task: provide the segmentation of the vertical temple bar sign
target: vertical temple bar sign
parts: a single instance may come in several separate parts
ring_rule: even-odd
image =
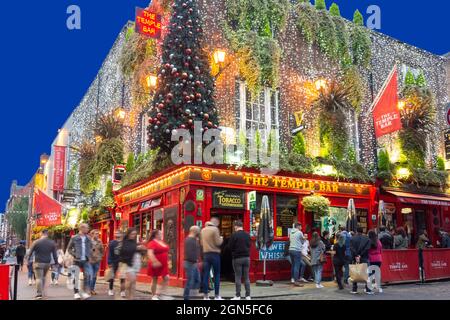
[[[142,8],[136,7],[136,14],[135,31],[142,35],[153,38],[160,39],[161,37],[161,15],[151,12]]]

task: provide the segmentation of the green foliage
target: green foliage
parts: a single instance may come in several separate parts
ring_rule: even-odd
[[[77,175],[79,171],[78,165],[76,162],[71,168],[68,176],[67,187],[70,190],[75,190],[76,188],[76,186],[78,175]]]
[[[327,11],[319,11],[318,14],[319,19],[318,28],[316,32],[316,40],[317,44],[323,53],[332,59],[337,59],[338,49],[338,40],[336,30],[336,26],[332,18]]]
[[[283,153],[280,160],[280,168],[284,171],[296,173],[311,174],[314,172],[314,162],[310,157],[297,153],[292,152],[287,154]]]
[[[109,208],[114,207],[115,204],[113,190],[113,186],[112,181],[108,181],[106,185],[106,188],[105,193],[101,200],[100,205],[103,208]]]
[[[123,178],[122,183],[122,187],[128,186],[148,178],[153,174],[171,166],[172,164],[171,160],[169,155],[162,153],[157,149],[155,150],[151,150],[144,154],[138,156],[138,160],[135,167],[133,171],[127,171]]]
[[[302,202],[302,206],[303,206],[305,211],[307,212],[311,212],[315,213],[319,216],[321,217],[326,216],[329,212],[330,203],[329,199],[319,195],[310,195],[312,196],[307,196],[303,198]]]
[[[12,212],[8,213],[7,217],[11,225],[12,230],[16,234],[19,239],[25,239],[26,237],[27,222],[28,218],[29,198],[27,197],[25,198],[18,198],[14,199],[14,204],[12,208]]]
[[[86,140],[76,149],[79,159],[79,179],[80,189],[83,193],[87,195],[92,194],[95,189],[97,189],[99,182],[99,176],[95,169],[96,148],[94,144],[87,140]]]
[[[81,218],[80,222],[83,223],[87,223],[89,220],[89,208],[86,207],[81,211],[80,220]]]
[[[343,85],[349,88],[353,88],[349,92],[349,99],[351,104],[356,111],[359,112],[361,107],[363,103],[366,92],[366,87],[363,79],[360,72],[356,66],[351,66],[346,68],[344,72],[343,81]]]
[[[335,3],[331,3],[333,4],[331,5],[329,11],[332,16],[340,17],[341,15],[339,6]]]
[[[366,68],[368,67],[371,59],[371,44],[372,46],[369,30],[362,26],[357,25],[353,27],[351,34],[352,47],[354,64],[357,65],[362,66]]]
[[[103,115],[99,117],[95,123],[94,128],[94,135],[102,139],[113,139],[121,137],[124,130],[124,126],[123,122],[117,119],[114,113],[109,113]]]
[[[336,16],[332,16],[333,21],[334,21],[336,37],[337,45],[337,57],[340,61],[343,68],[347,68],[352,65],[352,60],[350,52],[350,35],[346,24],[342,18]]]
[[[315,8],[318,10],[325,10],[327,9],[326,6],[325,0],[315,0]]]
[[[436,170],[441,171],[446,171],[445,161],[444,158],[440,157],[438,157],[436,161]]]
[[[318,30],[318,22],[319,18],[317,10],[312,6],[308,3],[301,3],[298,7],[297,11],[298,17],[297,23],[297,27],[303,36],[304,36],[307,43],[312,44],[316,41],[316,30]]]
[[[445,171],[432,170],[419,168],[414,168],[416,169],[412,169],[412,176],[411,178],[412,182],[419,186],[435,186],[443,188],[447,186],[448,173]]]
[[[405,80],[404,82],[406,86],[412,86],[416,85],[416,80],[413,73],[409,68],[405,76]]]
[[[416,85],[419,87],[423,88],[427,86],[427,83],[423,72],[422,70],[416,79]]]
[[[129,153],[126,164],[126,171],[133,171],[135,167],[135,157],[134,153]]]
[[[364,26],[364,20],[363,16],[359,10],[357,10],[354,12],[353,21],[357,26]]]
[[[124,145],[122,139],[115,138],[102,141],[98,149],[95,162],[95,170],[98,175],[107,174],[111,173],[112,167],[115,165],[122,164],[124,157]]]
[[[390,171],[392,170],[389,156],[388,151],[387,151],[383,149],[383,150],[380,151],[378,155],[378,170],[381,171]]]
[[[306,144],[305,142],[304,135],[300,132],[294,136],[292,146],[292,151],[296,154],[305,156],[306,152]]]

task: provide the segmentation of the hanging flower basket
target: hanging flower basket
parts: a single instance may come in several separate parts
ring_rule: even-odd
[[[303,198],[302,202],[302,206],[303,206],[306,212],[311,212],[316,214],[320,217],[326,216],[329,212],[330,203],[329,199],[319,195],[310,195],[312,196],[307,196]]]

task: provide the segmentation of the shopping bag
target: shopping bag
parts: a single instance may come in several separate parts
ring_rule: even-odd
[[[368,280],[368,267],[367,263],[361,263],[359,264],[353,264],[349,265],[349,269],[350,281],[352,282],[359,283],[366,283]]]
[[[105,272],[104,279],[104,280],[108,282],[109,281],[113,279],[114,278],[114,274],[113,269],[108,267]]]

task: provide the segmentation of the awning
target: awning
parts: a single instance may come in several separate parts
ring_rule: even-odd
[[[391,194],[397,197],[400,202],[408,204],[432,205],[437,206],[446,206],[450,207],[450,197],[441,196],[437,196],[424,194],[419,194],[403,192],[391,191],[387,191],[387,193]]]

